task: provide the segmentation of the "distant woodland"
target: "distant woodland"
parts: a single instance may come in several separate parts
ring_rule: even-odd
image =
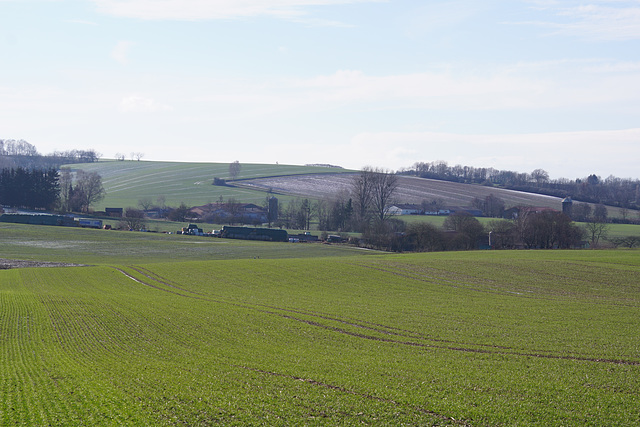
[[[17,168],[34,169],[49,169],[53,168],[57,169],[64,164],[85,163],[90,163],[98,161],[101,155],[94,150],[78,150],[58,151],[45,155],[40,154],[37,150],[35,146],[23,140],[4,140],[0,139],[0,169],[13,169]]]
[[[574,179],[563,178],[554,180],[550,179],[548,173],[542,169],[537,169],[530,173],[525,173],[489,168],[480,168],[460,165],[450,166],[445,161],[426,162],[418,162],[409,168],[404,168],[398,172],[400,174],[447,181],[494,186],[520,191],[554,196],[563,198],[569,196],[576,201],[607,205],[630,209],[640,209],[640,179],[626,179],[618,178],[612,175],[604,179],[594,174],[584,178]]]
[[[47,155],[41,155],[34,146],[23,140],[0,140],[0,205],[5,205],[33,209],[57,209],[61,211],[87,211],[90,205],[105,196],[100,177],[97,173],[86,173],[82,170],[76,171],[73,178],[70,171],[64,168],[61,175],[59,171],[61,166],[67,164],[96,162],[100,156],[95,150],[73,150],[62,152],[57,152]]]

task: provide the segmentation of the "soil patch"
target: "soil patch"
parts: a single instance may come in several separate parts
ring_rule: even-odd
[[[0,270],[5,269],[19,268],[40,267],[70,267],[85,266],[81,264],[64,263],[56,262],[37,261],[25,260],[20,260],[6,259],[0,258]]]

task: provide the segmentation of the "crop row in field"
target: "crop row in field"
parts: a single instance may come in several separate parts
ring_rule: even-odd
[[[636,331],[640,309],[640,251],[557,252],[478,252],[309,259],[200,261],[0,271],[1,334],[0,388],[5,399],[0,404],[0,425],[44,424],[267,425],[317,424],[432,425],[634,425],[640,421],[637,397],[640,389],[640,339]]]
[[[229,164],[223,163],[138,162],[128,161],[123,162],[109,161],[96,162],[98,163],[73,165],[69,167],[100,173],[107,195],[95,208],[137,206],[139,200],[149,197],[154,204],[159,196],[164,197],[164,202],[170,206],[176,206],[183,202],[190,206],[202,205],[217,201],[221,195],[224,199],[234,198],[239,201],[261,204],[265,198],[265,192],[243,188],[215,186],[211,185],[214,177],[229,179]],[[306,173],[324,173],[328,171],[336,172],[334,168],[327,168],[281,165],[242,164],[238,179],[247,179],[267,176]]]
[[[474,198],[483,198],[492,194],[504,200],[507,206],[519,206],[524,205],[555,208],[559,210],[561,206],[561,198],[526,193],[496,188],[403,176],[398,176],[398,187],[394,194],[394,198],[399,203],[415,203],[419,204],[426,200],[438,199],[448,206],[471,206]],[[344,174],[310,175],[300,175],[281,177],[269,177],[243,181],[242,185],[248,188],[265,189],[271,188],[278,192],[316,198],[332,198],[341,191],[349,192],[353,174]]]

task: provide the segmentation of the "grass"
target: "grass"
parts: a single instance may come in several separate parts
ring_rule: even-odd
[[[640,309],[640,251],[487,251],[422,254],[375,254],[332,245],[274,244],[181,236],[0,224],[0,256],[87,263],[94,266],[77,268],[30,268],[0,271],[0,425],[543,425],[637,425],[640,421],[640,335],[636,332]]]
[[[68,166],[73,169],[82,169],[88,172],[98,172],[102,177],[103,185],[107,193],[105,198],[93,207],[97,210],[103,210],[107,207],[137,207],[140,199],[148,198],[155,204],[158,197],[163,197],[167,206],[177,206],[183,202],[189,207],[202,205],[217,201],[221,196],[226,200],[234,197],[237,201],[262,205],[266,197],[266,192],[227,186],[212,186],[213,177],[229,179],[229,163],[196,163],[133,161],[101,161],[96,163],[72,165]],[[334,168],[282,165],[242,164],[237,180],[261,177],[313,173],[337,173],[344,170]],[[284,202],[288,201],[292,196],[278,196]]]
[[[336,257],[354,256],[372,252],[342,245],[275,243],[255,241],[247,241],[158,233],[147,233],[110,230],[102,230],[0,223],[0,258],[88,264],[111,264],[153,262],[168,262],[176,260],[191,260],[277,258]]]
[[[630,224],[608,224],[607,235],[608,238],[624,237],[629,236],[640,236],[640,225]],[[410,215],[404,215],[402,216],[394,217],[401,220],[407,224],[426,223],[432,224],[438,227],[442,227],[447,216]],[[477,218],[483,225],[488,226],[493,221],[497,221],[500,219],[494,218]],[[584,226],[584,223],[576,223],[577,225]]]

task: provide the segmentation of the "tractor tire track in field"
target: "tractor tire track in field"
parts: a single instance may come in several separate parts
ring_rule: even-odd
[[[165,292],[188,298],[200,299],[210,301],[209,299],[202,297],[197,294],[193,295],[188,295],[195,293],[180,288],[176,288],[177,289],[187,293],[188,294],[183,294],[178,292],[160,287],[144,281],[139,279],[128,273],[124,270],[120,268],[116,267],[111,267],[113,268],[132,280],[143,285]],[[141,272],[132,267],[128,267],[139,273],[152,280],[170,287],[175,288],[167,283],[156,279]]]
[[[138,267],[130,266],[128,267],[135,271],[150,279],[170,287],[181,291],[200,296],[204,296],[204,295],[196,292],[185,289],[181,287],[175,282],[162,277],[151,271],[142,267]]]
[[[272,376],[287,378],[297,381],[301,381],[313,385],[336,391],[361,397],[368,399],[391,404],[401,407],[407,407],[412,410],[418,412],[435,417],[444,421],[451,422],[456,425],[467,426],[472,426],[468,422],[450,417],[424,408],[403,404],[393,400],[380,397],[367,393],[362,393],[347,389],[343,387],[325,383],[312,379],[299,377],[291,375],[268,371],[256,368],[246,367],[248,366],[231,365],[239,368]]]
[[[341,328],[320,323],[312,320],[299,318],[282,312],[286,311],[327,320],[332,320],[383,334],[390,334],[388,330],[380,329],[339,319],[334,319],[316,314],[255,304],[237,303],[209,298],[201,296],[190,291],[182,289],[187,295],[183,294],[144,282],[134,277],[117,267],[112,267],[140,284],[162,291],[184,297],[221,304],[225,304],[278,316],[319,328],[346,335],[362,339],[414,347],[445,350],[468,353],[489,354],[562,360],[586,362],[604,363],[620,365],[640,366],[640,361],[620,359],[613,359],[553,354],[538,352],[528,352],[514,348],[484,345],[491,348],[470,348],[474,347],[482,347],[482,344],[464,343],[450,343],[458,345],[440,345],[432,343],[416,342],[375,336],[351,331]],[[435,342],[443,342],[431,338],[415,336],[396,335]],[[152,277],[146,276],[150,279],[163,283]]]
[[[406,278],[413,280],[431,284],[437,284],[454,288],[499,295],[516,295],[520,297],[536,299],[536,297],[524,295],[519,292],[490,289],[482,289],[465,284],[461,284],[454,281],[442,278],[438,278],[437,280],[413,275],[379,267],[375,267],[368,264],[346,263],[349,265],[365,268],[378,271],[389,274]]]
[[[422,334],[399,328],[366,321],[353,319],[349,320],[332,317],[329,315],[316,312],[312,312],[287,308],[283,308],[259,304],[254,304],[257,306],[310,316],[345,324],[359,328],[369,330],[388,335],[403,337],[413,339],[425,340],[433,342],[484,347],[488,347],[497,349],[514,350],[513,347],[495,345],[493,344],[478,344],[462,343],[457,341],[435,338]]]
[[[390,268],[384,268],[362,263],[346,263],[346,264],[369,269],[425,283],[436,284],[453,288],[504,296],[515,296],[519,298],[544,301],[557,301],[561,298],[566,298],[567,294],[553,294],[545,296],[541,295],[529,294],[527,291],[519,292],[501,289],[484,289],[476,287],[471,284],[467,284],[456,282],[450,279],[446,279],[442,277],[437,277],[427,278],[421,275],[421,272],[413,272],[414,274],[405,273],[394,270]],[[629,303],[596,301],[592,299],[588,303],[598,305],[638,308],[638,305]]]

